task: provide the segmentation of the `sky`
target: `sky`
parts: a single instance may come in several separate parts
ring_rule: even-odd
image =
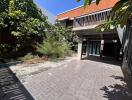
[[[50,12],[51,13],[56,16],[58,14],[63,12],[74,8],[79,6],[83,4],[83,2],[81,2],[77,3],[76,0],[35,0],[36,3],[42,7],[40,8],[43,8]]]

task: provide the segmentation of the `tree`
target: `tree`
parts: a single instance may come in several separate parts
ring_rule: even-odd
[[[108,28],[109,30],[111,26],[116,27],[121,26],[122,27],[127,24],[128,19],[132,17],[132,0],[119,0],[112,9],[112,11],[111,15],[106,23],[101,25],[97,27],[99,29],[103,27],[107,30]],[[91,4],[92,2],[92,0],[84,0],[84,7],[86,7],[86,6]],[[97,5],[98,5],[101,0],[95,0]],[[77,0],[78,2],[82,0]]]
[[[58,23],[54,24],[56,25],[51,25],[47,30],[45,38],[43,42],[44,43],[38,44],[37,48],[37,52],[38,52],[43,55],[45,55],[49,57],[64,57],[68,55],[71,55],[71,50],[74,51],[76,50],[77,46],[77,38],[75,33],[71,31],[73,30],[70,28],[66,28],[63,26],[62,26]]]
[[[71,50],[76,51],[77,51],[77,37],[76,33],[72,31],[72,27],[67,27],[67,28],[63,26],[60,25],[60,23],[56,23],[55,25],[55,29],[54,32],[56,32],[60,33],[63,37],[64,39],[65,37],[65,39],[70,46]]]
[[[48,24],[47,19],[46,21],[46,16],[43,15],[40,9],[38,9],[36,5],[33,1],[34,0],[24,0],[26,1],[18,0],[2,0],[0,3],[0,8],[1,6],[0,13],[0,22],[1,20],[0,27],[0,52],[2,57],[2,55],[5,57],[9,58],[10,56],[13,57],[21,56],[28,52],[31,52],[33,49],[33,45],[37,42],[41,42],[44,35],[45,29]]]
[[[0,51],[0,58],[17,58],[23,56],[27,54],[33,54],[37,53],[38,54],[36,51],[43,51],[39,53],[42,53],[49,55],[54,55],[57,57],[63,56],[67,55],[71,48],[73,49],[76,48],[72,44],[73,40],[75,43],[75,34],[69,34],[72,33],[72,32],[70,28],[67,29],[59,25],[60,24],[52,25],[47,22],[47,18],[42,12],[36,5],[33,1],[34,0],[1,0],[0,5]],[[39,44],[39,46],[38,47],[35,45]]]

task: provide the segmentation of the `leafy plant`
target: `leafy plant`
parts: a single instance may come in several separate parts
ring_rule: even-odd
[[[39,9],[33,1],[34,0],[4,0],[0,2],[0,23],[0,41],[1,47],[0,48],[2,48],[4,49],[5,56],[2,57],[7,57],[6,55],[13,56],[6,50],[6,48],[8,44],[8,48],[15,56],[13,57],[17,57],[22,56],[29,52],[34,52],[35,48],[32,46],[37,43],[35,42],[40,42],[44,39],[43,38],[45,31],[45,29],[48,25],[48,23],[46,19],[46,16],[42,14],[41,10]],[[6,47],[3,47],[2,45],[6,45]],[[1,53],[2,52],[4,51],[1,49]]]
[[[18,58],[22,61],[30,60],[34,58],[36,56],[32,55],[32,53],[29,53],[27,54],[23,57]]]
[[[76,51],[77,49],[77,36],[75,32],[73,32],[71,27],[67,27],[67,28],[63,26],[58,22],[56,24],[51,26],[48,30],[49,34],[54,34],[54,36],[52,37],[54,37],[58,40],[65,40],[68,44],[71,50]]]
[[[52,25],[47,22],[47,18],[42,12],[36,5],[33,1],[34,0],[2,0],[0,3],[0,53],[2,58],[9,58],[7,57],[15,58],[22,57],[25,55],[24,59],[32,57],[32,55],[27,53],[30,53],[28,52],[35,53],[36,53],[36,48],[38,52],[44,55],[50,56],[61,57],[62,57],[70,53],[70,49],[74,50],[77,48],[73,45],[76,44],[76,35],[72,31],[70,28],[65,28],[58,24],[54,25]],[[37,49],[35,44],[39,44],[37,47]]]
[[[57,40],[54,36],[53,34],[48,34],[50,33],[46,34],[47,39],[46,37],[45,42],[44,40],[42,44],[38,44],[37,49],[38,52],[46,56],[51,57],[64,57],[70,54],[71,53],[71,49],[70,51],[68,43],[64,40]]]

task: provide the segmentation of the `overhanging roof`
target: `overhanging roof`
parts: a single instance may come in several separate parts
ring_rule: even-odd
[[[60,19],[67,18],[65,17],[71,18],[78,17],[83,15],[92,13],[104,10],[111,8],[115,5],[118,0],[101,0],[101,1],[97,6],[96,3],[92,3],[92,4],[88,6],[84,9],[84,7],[82,6],[69,10],[57,15],[57,19],[59,20]]]

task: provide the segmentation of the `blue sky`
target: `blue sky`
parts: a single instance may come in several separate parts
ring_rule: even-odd
[[[74,8],[83,4],[83,2],[81,2],[77,3],[76,0],[35,0],[36,3],[47,10],[51,13],[55,15],[56,15],[67,10]]]

